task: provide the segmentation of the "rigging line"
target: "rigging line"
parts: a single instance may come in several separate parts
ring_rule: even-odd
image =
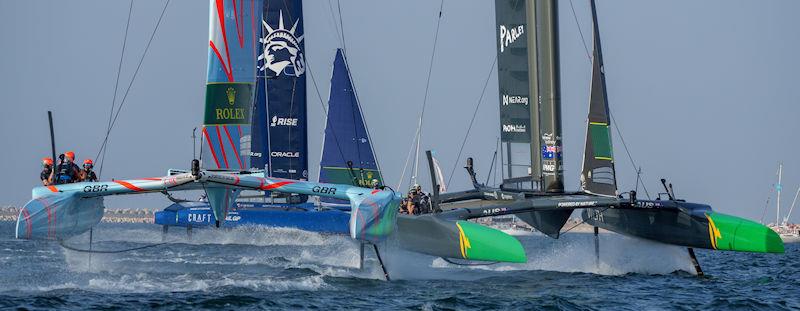
[[[328,110],[326,107],[313,74],[309,59],[306,59],[307,72],[311,78],[313,85],[321,106],[326,117],[326,126],[323,132],[326,136],[327,128],[327,120]],[[334,138],[334,142],[336,143],[337,150],[344,161],[345,157],[334,129],[331,127],[331,134]],[[294,20],[291,10],[287,12],[290,20]],[[288,3],[284,0],[283,1],[285,6],[288,7]],[[322,158],[324,150],[320,153],[320,158]],[[318,179],[321,174],[321,166],[318,175]],[[323,147],[324,145],[324,137],[323,139]],[[348,76],[349,74],[349,67],[348,69]],[[346,64],[346,57],[345,62]],[[352,85],[352,78],[351,83]],[[321,165],[321,159],[320,162]]]
[[[611,112],[611,108],[609,106],[609,117],[612,122],[621,141],[635,172],[637,172],[637,179],[641,174],[641,168],[639,167],[638,169],[627,145],[624,139],[616,121],[615,122]],[[580,35],[581,41],[587,54],[587,58],[591,64],[592,58],[590,52],[589,54],[588,46],[584,37],[573,6],[572,0],[570,0],[570,5],[572,8],[572,13],[577,27]],[[642,186],[648,199],[651,198],[644,182],[643,181]]]
[[[635,162],[625,141],[620,129],[619,129],[618,124],[614,119],[610,107],[609,108],[609,117],[613,124],[626,152],[629,159],[634,170],[637,171],[637,166]],[[651,198],[644,182],[643,181],[642,186],[645,193],[649,200]]]
[[[118,66],[112,102],[111,108],[109,114],[107,128],[107,132],[111,126],[112,118],[115,108],[118,91],[121,72],[121,68],[123,63],[126,47],[129,28],[131,17],[132,16],[133,0],[130,1],[128,16],[126,24],[125,31],[122,48],[119,61]],[[102,149],[102,159],[100,159],[100,149],[95,157],[94,156],[95,162],[99,160],[100,164],[98,174],[98,178],[102,177],[103,167],[105,157],[106,153],[103,151],[106,149]]]
[[[327,119],[328,111],[322,98],[317,84],[315,79],[313,75],[313,71],[310,64],[310,60],[306,59],[307,72],[311,78],[315,91],[319,100],[320,105],[323,111],[326,116],[326,125],[324,130],[323,128],[323,134],[327,136]],[[334,129],[332,126],[330,129],[331,135],[335,138],[333,139],[336,144],[336,148],[340,155],[343,160],[345,160],[345,157]],[[320,155],[320,166],[322,161],[321,161],[324,151],[324,149]],[[320,168],[318,179],[321,174],[322,169]],[[323,139],[323,147],[324,145],[324,137]]]
[[[404,180],[405,173],[408,167],[409,162],[414,150],[414,147],[416,143],[416,139],[417,135],[415,132],[414,139],[412,140],[412,144],[407,155],[405,163],[402,172],[401,170],[401,175],[396,188],[401,189],[403,178]],[[419,128],[416,129],[419,130]]]
[[[337,5],[339,16],[339,21],[340,25],[339,29],[341,30],[342,46],[342,48],[346,55],[346,41],[344,33],[343,20],[341,9],[340,2],[341,1],[337,0]]]
[[[496,54],[493,61],[486,79],[480,96],[477,103],[471,120],[460,148],[449,177],[447,184],[450,184],[456,169],[460,160],[460,156],[461,156],[466,143],[475,120],[485,94],[486,89],[496,66],[498,56]]]
[[[416,180],[418,170],[419,156],[419,146],[421,142],[422,130],[422,122],[424,118],[424,114],[426,109],[432,71],[438,39],[440,25],[442,17],[443,7],[444,0],[441,0],[434,39],[431,57],[427,76],[425,92],[422,108],[419,117],[417,136],[416,161],[415,159],[414,171],[415,170],[413,178]]]
[[[369,128],[364,116],[364,110],[360,104],[357,88],[351,70],[347,56],[344,33],[345,33],[340,3],[339,0],[337,0],[337,4],[339,12],[339,20],[340,28],[336,31],[340,31],[342,41],[341,42],[344,62],[347,68],[347,73],[356,103],[357,108],[361,114],[361,121],[365,128],[366,135],[370,145],[370,150],[375,161],[376,170],[381,171],[380,164],[376,155],[375,149],[372,145],[373,141],[370,133]],[[361,162],[360,151],[359,152],[359,162]],[[361,168],[363,169],[363,164]]]
[[[339,26],[337,23],[336,17],[333,10],[331,2],[333,0],[329,0],[328,3],[329,10],[333,26],[336,31],[337,37],[336,37],[339,42],[340,46],[343,46],[343,44],[341,36],[341,31],[339,30]]]
[[[591,60],[591,55],[590,53],[583,34],[582,29],[579,23],[575,9],[572,0],[570,0],[570,5],[573,17],[577,27],[579,34],[588,59]]]
[[[768,208],[769,202],[770,204],[771,197],[775,188],[773,183],[770,187],[770,189],[769,193],[765,202],[764,208],[763,208],[761,217],[759,222],[763,224],[764,223],[764,219]]]
[[[155,27],[141,56],[135,71],[127,88],[123,96],[119,106],[110,126],[107,131],[103,142],[101,146],[101,150],[104,150],[106,148],[109,136],[124,105],[130,90],[132,86],[135,81],[144,59],[155,36],[160,25],[167,8],[171,0],[167,0],[157,22]]]

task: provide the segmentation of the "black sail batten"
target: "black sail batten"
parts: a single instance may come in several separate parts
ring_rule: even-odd
[[[587,122],[586,141],[581,177],[581,186],[584,191],[596,194],[614,196],[618,195],[611,137],[609,129],[610,121],[605,77],[595,2],[591,0],[591,5],[593,24],[593,45],[592,72],[589,110]]]

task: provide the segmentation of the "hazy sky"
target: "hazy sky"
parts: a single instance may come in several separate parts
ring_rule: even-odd
[[[635,160],[643,169],[645,183],[651,194],[659,191],[658,178],[669,178],[679,198],[711,204],[718,211],[759,220],[779,161],[785,161],[783,206],[788,207],[800,182],[800,124],[799,57],[800,1],[676,1],[597,1],[611,109]],[[0,54],[2,109],[0,116],[3,179],[0,183],[0,204],[23,205],[30,197],[30,188],[37,185],[41,158],[50,153],[45,111],[54,110],[59,151],[76,150],[79,159],[94,157],[103,138],[112,99],[129,1],[0,1]],[[207,57],[208,1],[173,0],[131,89],[111,137],[102,179],[162,176],[168,168],[187,168],[192,157],[191,129],[201,124]],[[348,59],[380,163],[389,184],[396,185],[412,140],[423,98],[440,1],[424,0],[385,1],[340,0]],[[435,148],[448,176],[495,55],[494,0],[445,0],[423,131],[423,149]],[[590,66],[568,1],[560,1],[562,92],[566,188],[576,190],[584,139]],[[304,0],[306,56],[323,101],[327,101],[333,56],[340,43],[335,27],[339,18],[335,0]],[[488,87],[463,155],[475,157],[481,180],[486,176],[499,131],[496,71],[492,71]],[[135,0],[120,85],[127,86],[164,2]],[[322,107],[313,85],[308,78],[311,177],[316,175],[324,123]],[[617,134],[613,132],[620,191],[632,190],[637,180]],[[169,202],[156,194],[145,198],[108,199],[108,206],[160,208]],[[572,0],[582,31],[588,40],[591,29],[588,0]],[[450,189],[467,189],[468,183],[461,157]],[[766,219],[775,219],[773,200]]]

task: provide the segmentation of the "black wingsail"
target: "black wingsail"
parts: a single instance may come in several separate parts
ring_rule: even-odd
[[[613,196],[617,196],[617,189],[614,166],[612,143],[609,128],[610,121],[601,47],[595,3],[592,0],[591,4],[593,23],[593,56],[589,111],[587,125],[587,133],[583,165],[581,176],[581,184],[584,191],[596,194]]]

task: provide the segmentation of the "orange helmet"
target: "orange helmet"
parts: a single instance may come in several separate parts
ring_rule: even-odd
[[[75,155],[73,151],[68,151],[64,153],[65,157],[70,158],[73,162],[75,158]]]
[[[92,165],[93,167],[93,161],[90,159],[85,159],[83,163],[85,165]]]
[[[53,164],[53,159],[49,157],[46,157],[42,159],[42,161],[43,165],[52,166]]]

